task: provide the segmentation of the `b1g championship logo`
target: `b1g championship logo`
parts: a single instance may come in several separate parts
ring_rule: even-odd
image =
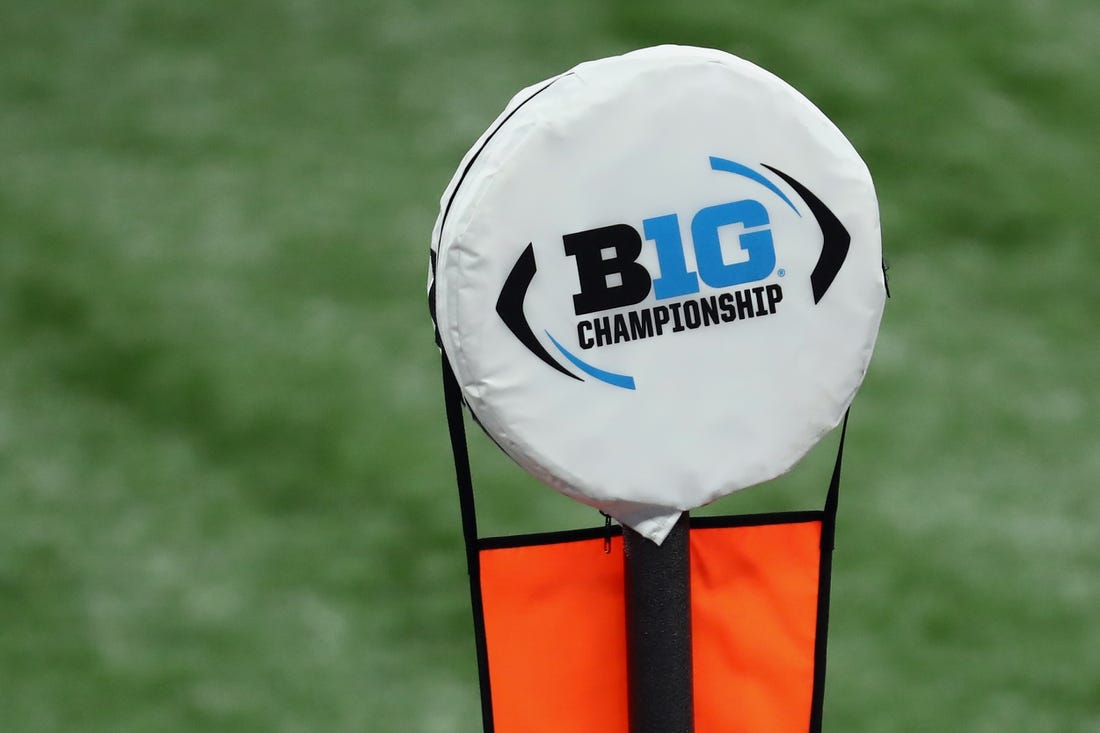
[[[767,205],[759,199],[747,198],[703,207],[691,216],[689,229],[696,269],[689,269],[679,214],[674,213],[643,219],[640,231],[630,224],[620,223],[562,235],[564,253],[575,259],[580,290],[572,298],[576,322],[576,341],[582,351],[776,314],[784,292],[779,281],[767,282],[774,274],[781,278],[787,273],[776,265],[776,249]],[[762,167],[795,191],[815,218],[822,237],[820,256],[808,280],[817,304],[836,277],[848,251],[851,236],[822,200],[789,175],[764,163]],[[523,308],[527,291],[537,271],[533,245],[528,245],[508,276],[495,308],[512,333],[538,358],[565,375],[580,379],[544,349]],[[801,218],[802,212],[778,184],[760,172],[738,162],[711,156],[709,162],[711,169],[738,175],[756,184],[777,203]],[[608,372],[581,358],[546,329],[545,334],[560,354],[584,374],[617,387],[636,389],[633,376]],[[652,272],[639,261],[644,246],[652,241],[657,257],[657,272]],[[736,254],[729,258],[723,250],[722,232],[736,228]],[[625,310],[651,298],[657,302],[651,306]]]
[[[885,299],[876,197],[868,170],[846,138],[813,104],[783,81],[742,59],[715,50],[666,46],[589,62],[520,92],[467,153],[444,193],[432,240],[428,295],[439,344],[473,416],[501,448],[549,486],[599,508],[658,542],[679,513],[784,472],[841,419],[867,369]]]

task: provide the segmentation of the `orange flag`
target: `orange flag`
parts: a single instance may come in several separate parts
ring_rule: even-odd
[[[824,652],[828,562],[823,567],[821,546],[823,511],[785,514],[693,519],[690,537],[694,704],[697,733],[804,733],[819,721],[824,668],[815,662]],[[628,733],[624,578],[621,534],[595,530],[489,539],[478,542],[482,612],[479,627],[488,654],[482,693],[489,696],[494,733]]]

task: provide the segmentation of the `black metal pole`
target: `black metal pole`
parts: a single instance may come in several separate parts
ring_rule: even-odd
[[[694,733],[690,597],[689,518],[685,511],[660,547],[624,525],[624,538],[628,687],[630,733]]]

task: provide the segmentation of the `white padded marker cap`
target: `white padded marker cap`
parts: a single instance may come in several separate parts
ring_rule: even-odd
[[[429,290],[440,340],[472,413],[505,452],[545,483],[616,518],[659,544],[681,512],[785,473],[840,420],[865,376],[885,300],[877,202],[868,169],[846,138],[815,106],[779,78],[740,58],[709,49],[663,46],[587,63],[520,92],[465,157],[444,194],[433,237]]]

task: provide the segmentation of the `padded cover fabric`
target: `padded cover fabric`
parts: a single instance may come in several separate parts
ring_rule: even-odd
[[[699,733],[805,733],[820,723],[820,703],[825,670],[815,670],[815,658],[826,634],[818,635],[820,592],[827,592],[829,578],[820,573],[822,523],[818,511],[776,516],[772,521],[744,526],[693,528],[690,534],[695,731]],[[601,537],[480,550],[480,578],[493,733],[628,733],[622,539],[616,535],[607,554]]]
[[[861,383],[873,349],[885,298],[876,196],[868,169],[845,137],[812,103],[780,79],[744,60],[710,49],[664,46],[586,63],[519,93],[467,154],[445,192],[433,235],[429,295],[439,341],[473,415],[504,452],[545,483],[618,519],[659,544],[681,513],[788,471],[843,415]]]

